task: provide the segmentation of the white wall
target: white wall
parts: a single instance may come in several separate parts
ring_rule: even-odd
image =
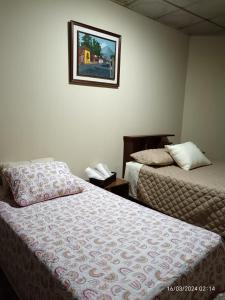
[[[159,133],[175,133],[178,141],[181,133],[184,90],[188,44],[188,38],[183,34],[128,10],[109,1],[100,0],[2,0],[0,10],[0,35],[1,39],[0,56],[0,138],[1,142],[0,153],[0,160],[20,160],[46,156],[52,156],[59,160],[67,161],[74,172],[83,177],[85,166],[101,161],[107,162],[111,169],[120,173],[122,167],[123,135]],[[67,23],[70,19],[117,33],[122,35],[121,78],[119,90],[105,88],[89,87],[68,84],[68,70]]]
[[[190,42],[189,54],[185,98],[182,135],[182,141],[191,140],[197,143],[206,153],[210,157],[216,159],[225,159],[225,126],[224,122],[225,118],[225,37],[218,36],[216,37],[191,37]]]

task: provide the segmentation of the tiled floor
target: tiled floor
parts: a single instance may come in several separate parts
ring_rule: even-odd
[[[1,269],[0,270],[0,299],[3,300],[19,300],[15,293],[14,292],[5,276]]]

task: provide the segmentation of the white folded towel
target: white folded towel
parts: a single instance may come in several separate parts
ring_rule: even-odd
[[[111,177],[113,174],[113,172],[111,172],[106,164],[103,164],[103,165],[105,169],[108,173]]]
[[[89,167],[88,166],[85,170],[85,172],[89,178],[94,178],[99,180],[103,180],[106,178],[96,170]]]
[[[112,174],[109,170],[107,166],[107,165],[100,163],[98,163],[95,167],[96,170],[100,172],[100,174],[101,174],[103,175],[105,179],[111,176]]]

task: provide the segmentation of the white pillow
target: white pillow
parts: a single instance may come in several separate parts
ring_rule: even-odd
[[[203,166],[209,165],[211,164],[210,160],[206,157],[194,143],[190,142],[185,142],[185,143],[174,145],[167,145],[165,146],[166,148],[169,152],[178,165],[178,166],[187,171],[191,169]]]

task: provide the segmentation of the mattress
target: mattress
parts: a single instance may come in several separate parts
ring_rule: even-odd
[[[200,226],[213,231],[225,237],[225,162],[214,162],[212,165],[199,168],[189,171],[185,171],[176,166],[169,166],[156,168],[142,165],[138,174],[138,180],[134,181],[136,182],[137,198],[148,206],[174,217],[198,226]],[[128,165],[131,174],[133,167]],[[131,165],[134,163],[127,163]]]
[[[0,264],[21,299],[58,300],[62,299],[97,300],[125,299],[133,300],[168,299],[207,299],[211,295],[225,289],[225,248],[220,236],[214,233],[170,217],[120,197],[80,180],[85,190],[81,193],[76,195],[63,197],[24,207],[13,207],[6,201],[0,201]]]

